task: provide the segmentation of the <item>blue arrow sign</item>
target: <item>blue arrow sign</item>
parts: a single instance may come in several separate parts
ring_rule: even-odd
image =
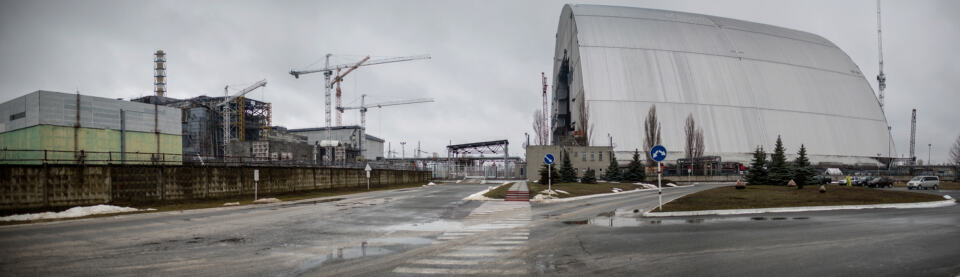
[[[667,151],[664,146],[660,145],[655,145],[650,151],[650,157],[655,161],[659,162],[663,161],[666,157],[667,155]]]
[[[544,162],[549,165],[553,164],[555,160],[554,156],[553,155],[548,153],[549,154],[546,154],[544,158]]]

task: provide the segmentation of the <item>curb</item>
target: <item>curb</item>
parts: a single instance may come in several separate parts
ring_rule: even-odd
[[[753,209],[735,209],[713,210],[691,211],[665,212],[656,212],[648,211],[643,213],[643,217],[668,217],[691,216],[716,215],[737,215],[748,214],[771,213],[805,212],[812,211],[851,210],[867,209],[890,208],[899,209],[944,207],[956,205],[956,201],[951,199],[947,200],[924,202],[885,204],[859,205],[814,206],[800,207],[767,208]]]

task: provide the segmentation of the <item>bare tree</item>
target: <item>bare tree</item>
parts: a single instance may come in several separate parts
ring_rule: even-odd
[[[702,128],[697,128],[695,121],[690,113],[685,121],[685,129],[684,127],[686,146],[686,158],[690,160],[692,165],[699,162],[705,151],[703,132]]]
[[[692,116],[692,114],[689,114],[685,121],[685,125],[684,129],[686,146],[685,151],[685,156],[688,160],[694,158],[694,151],[696,140],[696,128],[695,121]]]
[[[645,146],[647,150],[652,149],[656,145],[661,144],[661,126],[658,120],[656,112],[656,107],[654,104],[649,110],[644,124],[645,138]],[[649,157],[646,157],[648,166],[655,166],[656,162]]]
[[[950,160],[954,165],[959,166],[960,166],[960,136],[958,136],[950,152]]]
[[[536,109],[533,115],[533,122],[532,126],[536,137],[535,143],[539,145],[545,145],[549,144],[548,140],[549,136],[547,134],[547,128],[546,124],[543,119],[543,113],[540,109]]]

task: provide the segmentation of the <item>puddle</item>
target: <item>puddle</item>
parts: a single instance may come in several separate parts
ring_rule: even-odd
[[[420,245],[431,244],[435,240],[421,237],[388,237],[384,238],[371,239],[367,241],[369,245],[396,245],[400,244],[411,245]]]
[[[386,230],[395,231],[434,231],[438,232],[447,231],[459,230],[463,229],[463,224],[457,221],[440,220],[431,222],[410,224],[404,224],[389,226],[385,227]]]
[[[330,198],[332,199],[327,199],[311,201],[302,202],[285,204],[281,205],[281,207],[288,207],[306,205],[315,205],[321,203],[334,202],[343,200],[346,198]]]
[[[335,250],[322,256],[314,256],[298,264],[297,267],[289,276],[298,276],[314,268],[327,264],[340,262],[351,259],[388,254],[393,252],[384,248],[372,246],[368,246],[368,242],[364,242],[359,246],[338,248]]]

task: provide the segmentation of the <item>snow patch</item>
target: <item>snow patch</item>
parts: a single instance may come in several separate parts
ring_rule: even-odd
[[[618,193],[623,191],[622,189],[618,188],[613,188],[611,189],[613,193]]]
[[[561,190],[554,190],[554,191],[565,194],[569,195],[571,193]]]
[[[944,195],[943,198],[950,200],[954,199],[949,195]]]
[[[69,218],[82,217],[92,215],[130,212],[143,211],[151,211],[156,209],[139,209],[127,207],[123,207],[100,204],[102,205],[90,206],[82,206],[74,207],[62,212],[49,212],[25,214],[13,215],[0,217],[0,221],[24,221],[46,219],[52,219]]]
[[[236,206],[241,204],[238,202],[227,202],[229,203],[224,203],[223,206]]]
[[[252,202],[255,204],[264,204],[281,202],[282,201],[276,198],[262,198],[254,201]]]
[[[427,183],[429,184],[423,185],[421,186],[423,187],[432,186],[436,185],[435,183],[431,182]]]
[[[673,187],[677,187],[677,185],[673,183],[668,183],[664,186]]]
[[[558,199],[557,197],[551,195],[545,194],[538,194],[531,200],[534,201],[543,201],[547,200]]]
[[[488,188],[484,190],[470,195],[463,199],[464,200],[474,200],[481,201],[496,200],[498,199],[490,198],[483,195],[488,192],[495,187],[488,187]]]

